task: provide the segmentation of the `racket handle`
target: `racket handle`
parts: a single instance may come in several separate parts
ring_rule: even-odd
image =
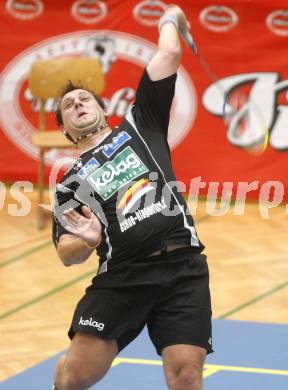
[[[185,42],[192,50],[197,56],[198,52],[197,46],[196,46],[190,33],[187,28],[187,30],[184,32],[180,31],[180,33]]]

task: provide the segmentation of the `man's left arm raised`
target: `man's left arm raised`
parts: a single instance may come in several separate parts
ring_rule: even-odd
[[[151,80],[154,81],[160,80],[170,76],[175,73],[176,73],[181,61],[181,46],[179,32],[184,32],[189,29],[189,24],[184,13],[180,7],[176,6],[170,6],[160,19],[159,24],[159,31],[158,50],[147,66],[147,71]]]

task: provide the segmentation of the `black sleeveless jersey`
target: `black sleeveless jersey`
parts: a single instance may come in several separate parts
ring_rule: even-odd
[[[177,184],[171,163],[167,135],[170,111],[175,89],[176,74],[158,81],[151,81],[146,69],[138,85],[135,103],[119,126],[115,129],[99,144],[83,153],[57,186],[55,196],[53,239],[56,246],[61,234],[65,233],[69,234],[62,217],[65,210],[73,208],[79,211],[83,205],[87,205],[102,222],[102,240],[97,250],[100,260],[98,273],[93,282],[105,285],[114,285],[121,281],[121,275],[137,264],[138,259],[143,259],[168,244],[183,244],[183,246],[190,246],[199,254],[203,249],[203,245],[198,239],[190,212]],[[141,282],[141,276],[135,278],[133,273],[133,283]],[[127,273],[124,279],[127,283]]]

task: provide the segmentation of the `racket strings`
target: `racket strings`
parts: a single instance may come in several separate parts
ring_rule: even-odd
[[[235,145],[243,148],[252,154],[258,155],[263,153],[267,148],[269,140],[269,127],[268,127],[263,113],[259,106],[253,102],[249,96],[250,92],[236,91],[229,93],[226,91],[222,84],[201,53],[194,41],[188,29],[185,33],[181,33],[184,40],[196,56],[200,64],[213,83],[215,87],[221,95],[223,99],[223,118],[225,126],[227,129],[227,136],[230,142]]]

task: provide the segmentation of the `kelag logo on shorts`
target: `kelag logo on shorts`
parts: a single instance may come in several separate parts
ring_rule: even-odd
[[[137,177],[148,171],[147,167],[143,163],[137,155],[129,145],[111,161],[106,163],[89,176],[88,180],[93,187],[96,191],[104,200],[108,199],[127,183],[131,181]]]

